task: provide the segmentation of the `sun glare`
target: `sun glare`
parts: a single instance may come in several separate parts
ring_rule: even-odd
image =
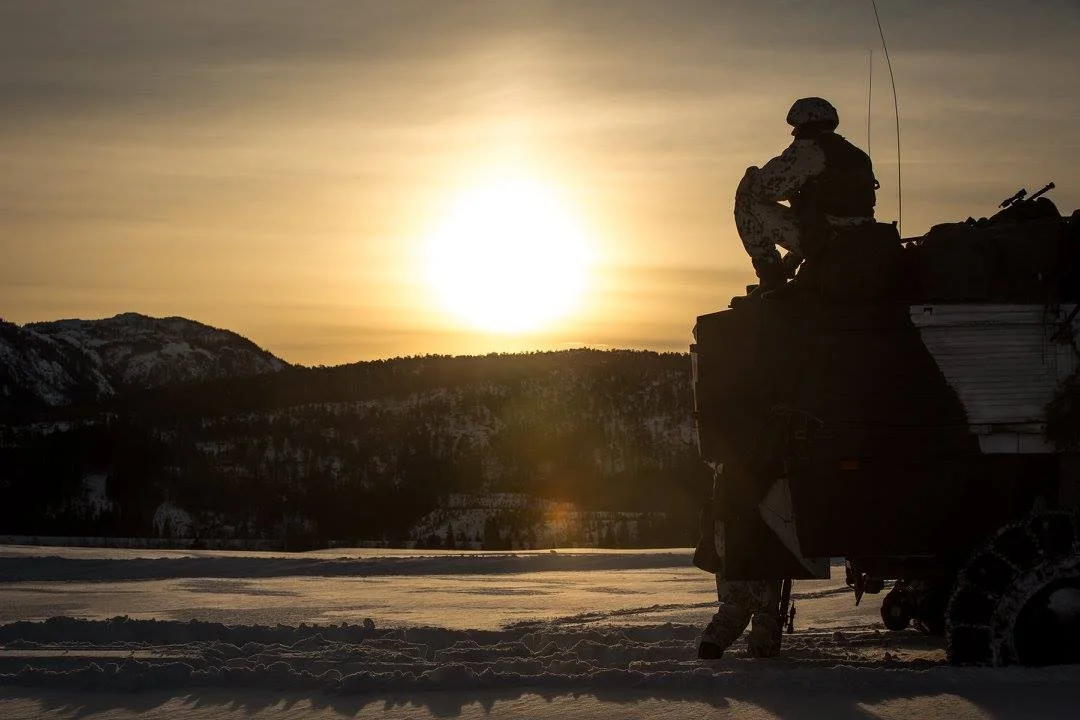
[[[580,225],[550,188],[530,181],[508,180],[468,190],[456,199],[430,238],[428,281],[441,305],[472,327],[489,332],[514,333],[538,330],[568,315],[579,303],[585,288],[589,261],[586,239]]]

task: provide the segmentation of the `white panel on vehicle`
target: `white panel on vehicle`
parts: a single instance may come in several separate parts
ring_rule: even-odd
[[[983,433],[978,435],[981,452],[985,454],[1048,454],[1054,452],[1054,446],[1044,438],[1045,426],[1040,426],[1040,430],[1026,433],[1018,432],[1005,432]]]
[[[1055,394],[1062,380],[1072,374],[1077,364],[1077,354],[1069,340],[1055,340],[1054,335],[1067,319],[1072,306],[1061,306],[1049,318],[1044,305],[968,304],[911,305],[911,318],[941,371],[962,402],[971,425],[993,425],[1043,422],[1045,407]]]
[[[774,483],[766,497],[759,505],[759,511],[763,520],[790,552],[808,572],[811,576],[820,579],[829,579],[831,570],[829,558],[808,558],[803,556],[798,537],[789,483],[787,477],[782,477]]]

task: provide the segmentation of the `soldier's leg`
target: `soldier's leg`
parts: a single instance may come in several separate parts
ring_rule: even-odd
[[[755,603],[748,640],[748,654],[752,657],[761,658],[776,657],[780,651],[782,636],[782,620],[779,614],[779,606],[781,595],[782,581],[766,581],[759,583],[756,589],[759,594],[754,599]]]
[[[755,587],[759,582],[727,581],[716,575],[716,582],[718,601],[718,609],[700,637],[699,656],[706,659],[717,659],[743,632],[749,623],[755,608],[755,600],[761,593]]]
[[[800,232],[800,224],[791,209],[778,203],[762,202],[754,197],[752,190],[753,180],[753,173],[748,171],[736,191],[734,210],[736,228],[747,252],[752,260],[763,262],[779,262],[780,258],[777,245],[801,257],[799,244]]]

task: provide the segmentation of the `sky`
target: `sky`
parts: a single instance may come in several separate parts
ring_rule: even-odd
[[[878,219],[898,219],[896,127],[888,72],[870,0],[231,0],[158,1],[0,0],[0,317],[16,324],[73,317],[98,318],[126,312],[185,317],[238,332],[291,363],[327,365],[404,355],[510,352],[587,346],[686,351],[695,316],[723,308],[754,275],[735,231],[731,210],[735,188],[747,165],[761,165],[791,142],[784,116],[797,96],[826,96],[840,109],[840,133],[865,149],[868,137],[879,181]],[[1017,2],[878,0],[899,97],[904,236],[918,235],[937,223],[987,215],[1018,188],[1058,184],[1051,196],[1065,213],[1080,206],[1080,84],[1080,5],[1073,0]],[[537,327],[492,329],[474,314],[495,309],[514,317],[545,309],[562,313]],[[465,242],[488,233],[498,242],[478,248],[499,261],[476,259],[451,271],[433,246],[470,258]],[[447,230],[465,207],[503,220]],[[526,187],[524,203],[497,199],[506,185]],[[536,208],[556,208],[563,224],[549,225]],[[578,267],[572,288],[559,273],[559,263]],[[474,302],[463,312],[446,293]],[[485,284],[492,275],[504,276],[498,291]]]

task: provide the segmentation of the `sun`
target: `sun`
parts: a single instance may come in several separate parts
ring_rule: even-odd
[[[588,243],[581,226],[552,188],[536,182],[517,179],[500,181],[469,189],[454,200],[430,237],[427,279],[441,305],[469,326],[488,332],[519,333],[539,330],[566,316],[578,306],[586,286],[589,261]]]

